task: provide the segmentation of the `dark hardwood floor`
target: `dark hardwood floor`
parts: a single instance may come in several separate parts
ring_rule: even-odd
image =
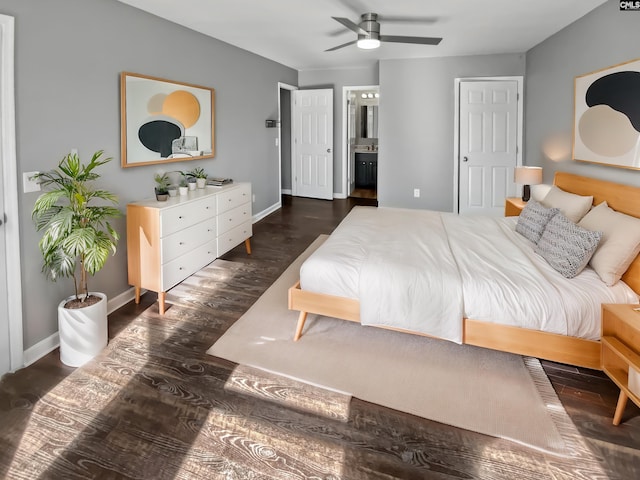
[[[100,356],[80,369],[62,366],[55,351],[26,368],[4,376],[0,382],[0,477],[14,479],[175,479],[477,479],[640,479],[640,410],[629,401],[621,426],[614,427],[611,422],[619,390],[600,372],[547,362],[542,363],[561,401],[585,439],[593,461],[551,456],[502,440],[447,426],[353,399],[346,414],[336,413],[340,402],[329,393],[291,381],[255,377],[230,362],[207,355],[205,351],[240,317],[284,270],[320,233],[329,233],[355,204],[366,204],[372,200],[353,199],[329,201],[284,197],[284,207],[254,225],[251,257],[239,246],[211,265],[217,281],[185,298],[174,298],[164,317],[159,315],[154,293],[145,294],[140,305],[129,303],[109,316],[110,344]],[[242,385],[241,392],[230,384]]]

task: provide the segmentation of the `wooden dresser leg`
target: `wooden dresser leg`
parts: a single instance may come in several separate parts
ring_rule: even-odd
[[[141,291],[141,287],[139,286],[135,286],[135,304],[139,304],[140,303]]]
[[[160,292],[158,293],[159,313],[164,316],[165,310],[165,302],[166,292]]]
[[[245,246],[247,254],[251,255],[251,247],[250,238],[247,238],[245,241]]]
[[[628,398],[627,394],[621,390],[620,394],[616,408],[613,420],[613,425],[619,425],[621,421],[627,402]]]
[[[301,336],[305,323],[307,316],[307,312],[301,311],[299,317],[294,337],[294,341],[298,341]]]

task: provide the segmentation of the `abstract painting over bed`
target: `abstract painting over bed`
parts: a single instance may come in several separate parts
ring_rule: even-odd
[[[640,59],[632,61],[576,77],[575,82],[575,95],[573,159],[632,169],[640,169]]]
[[[640,188],[633,187],[557,171],[553,186],[540,202],[531,199],[519,217],[502,218],[467,216],[421,210],[366,207],[355,207],[321,247],[305,261],[300,270],[300,281],[289,290],[289,308],[300,312],[294,340],[301,338],[308,313],[323,315],[358,322],[364,325],[385,328],[596,369],[600,368],[601,305],[607,303],[638,303],[640,288]]]

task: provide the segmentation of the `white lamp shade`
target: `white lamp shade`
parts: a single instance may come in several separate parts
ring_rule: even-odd
[[[524,166],[520,167],[516,167],[514,177],[514,182],[518,184],[527,185],[536,185],[542,183],[542,167],[537,167]]]
[[[375,38],[362,38],[357,41],[357,46],[362,49],[374,49],[379,47],[380,45],[380,40]]]

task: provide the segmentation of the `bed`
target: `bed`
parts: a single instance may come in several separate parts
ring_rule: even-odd
[[[637,303],[640,290],[640,261],[636,251],[620,282],[613,286],[606,286],[589,266],[574,278],[562,280],[533,250],[534,245],[514,230],[518,218],[493,219],[468,217],[463,221],[456,215],[398,209],[377,209],[374,216],[364,208],[352,210],[334,233],[325,252],[341,252],[334,259],[334,266],[323,267],[315,253],[302,265],[300,281],[289,289],[289,308],[300,312],[293,340],[301,337],[309,313],[327,316],[379,327],[432,337],[600,370],[600,311],[602,303]],[[553,184],[563,191],[582,196],[593,196],[593,206],[603,204],[626,216],[640,218],[640,188],[633,187],[557,171]],[[383,245],[376,252],[364,246],[354,233],[370,227],[374,233],[381,226],[379,237],[373,241]],[[486,283],[470,281],[490,274],[504,277],[504,286],[487,290]],[[419,322],[423,310],[412,311],[414,304],[429,309],[434,322],[424,329]],[[382,271],[377,274],[359,260],[364,251]],[[470,291],[481,297],[495,296],[486,304],[474,304]],[[480,239],[474,239],[473,229],[488,232]],[[570,313],[562,318],[554,313],[561,307]],[[467,252],[466,245],[478,243],[481,248]],[[403,286],[401,278],[412,277],[412,283]],[[393,317],[401,317],[402,323],[384,320]],[[426,247],[420,240],[428,235],[430,244]],[[431,237],[442,237],[433,246]],[[498,237],[509,239],[503,245]],[[422,274],[437,271],[436,276]],[[405,228],[410,223],[416,228]]]

